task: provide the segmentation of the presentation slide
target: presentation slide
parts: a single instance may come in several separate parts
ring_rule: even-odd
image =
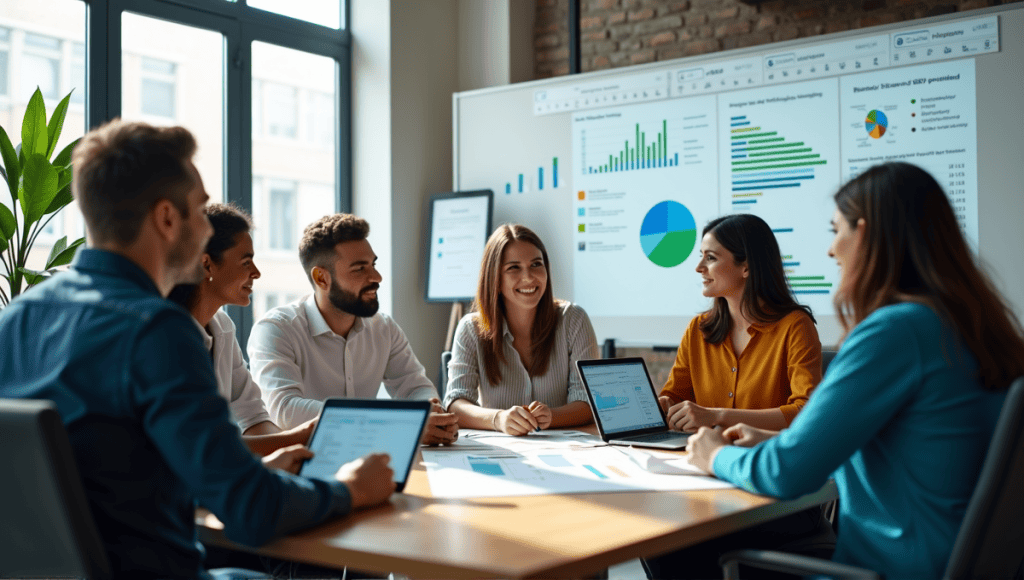
[[[946,190],[966,238],[978,249],[977,122],[975,60],[967,59],[849,76],[840,79],[842,109],[843,181],[848,180],[874,164],[891,161],[903,161],[917,165],[929,172]]]
[[[594,398],[595,410],[599,415],[604,433],[609,434],[632,430],[663,426],[664,422],[643,365],[638,363],[588,366],[584,370],[587,385]]]
[[[481,260],[489,230],[489,199],[487,195],[443,198],[434,200],[431,227],[430,263],[427,296],[430,300],[465,299],[475,296]]]
[[[394,471],[395,482],[405,482],[413,456],[418,446],[423,418],[423,411],[417,410],[325,407],[309,447],[315,456],[303,465],[300,475],[325,480],[333,480],[338,469],[344,464],[370,453],[386,453],[390,455],[390,466]]]
[[[699,225],[718,215],[715,137],[715,101],[713,97],[687,99],[684,107],[674,100],[580,113],[573,115],[574,172],[572,185],[575,192],[573,220],[576,244],[574,263],[574,300],[584,305],[591,316],[625,315],[648,316],[669,313],[688,313],[694,300],[702,300],[699,279],[693,271],[699,259]],[[604,275],[613,267],[614,276]]]
[[[839,123],[836,113],[838,106],[838,79],[826,79],[726,93],[719,96],[718,141],[720,156],[720,213],[749,213],[761,217],[771,228],[779,244],[787,277],[798,300],[820,313],[831,308],[831,293],[838,281],[838,273],[826,250],[830,242],[829,223],[834,206],[830,198],[840,184]]]

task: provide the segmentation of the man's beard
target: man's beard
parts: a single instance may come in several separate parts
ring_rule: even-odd
[[[183,224],[182,234],[178,242],[171,250],[168,257],[168,266],[178,271],[176,283],[181,284],[197,284],[202,280],[205,274],[201,259],[202,252],[196,252],[194,234],[190,224],[185,220]]]
[[[333,278],[328,296],[329,300],[334,307],[344,312],[360,317],[370,317],[377,313],[379,306],[379,302],[376,298],[368,300],[361,299],[360,296],[365,292],[378,289],[380,284],[374,283],[369,285],[361,289],[358,295],[349,292],[341,288]]]

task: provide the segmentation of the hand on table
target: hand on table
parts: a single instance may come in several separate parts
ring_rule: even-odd
[[[701,427],[714,427],[720,419],[716,409],[703,407],[691,401],[685,401],[670,407],[667,413],[668,424],[670,429],[691,433],[696,431]]]
[[[763,441],[767,440],[777,435],[777,431],[766,430],[753,427],[746,424],[740,423],[725,430],[722,434],[732,445],[744,447],[752,447]]]
[[[691,465],[714,476],[712,465],[716,454],[723,447],[729,445],[728,441],[723,435],[721,428],[715,428],[701,427],[696,433],[688,438],[686,449],[689,453]]]
[[[299,444],[289,446],[280,448],[261,459],[265,467],[270,468],[280,469],[294,474],[298,473],[299,468],[304,460],[313,457],[313,452],[303,445]]]
[[[319,417],[317,417],[286,431],[290,438],[303,444],[307,444],[316,427]]]
[[[506,410],[498,411],[493,424],[498,430],[507,434],[517,436],[524,435],[530,432],[535,431],[541,426],[537,419],[528,409],[521,406],[515,406]]]
[[[385,502],[395,490],[396,486],[393,480],[394,474],[389,465],[390,458],[388,454],[374,453],[345,464],[339,469],[335,476],[338,481],[345,483],[350,492],[353,510],[376,505]]]
[[[552,421],[552,412],[548,406],[538,401],[532,401],[527,409],[537,421],[538,425],[541,430],[546,429],[549,427]]]
[[[421,443],[433,446],[452,443],[458,439],[458,421],[457,416],[453,413],[446,412],[442,406],[440,400],[433,397],[430,401],[432,405],[431,413],[428,417],[426,428],[421,438]]]

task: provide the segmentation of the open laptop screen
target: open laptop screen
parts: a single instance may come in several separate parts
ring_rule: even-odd
[[[609,364],[607,360],[599,364],[587,364],[581,361],[579,368],[584,380],[592,395],[595,411],[599,416],[603,431],[606,435],[659,427],[667,427],[660,411],[657,399],[643,363],[639,360],[618,362]]]
[[[430,408],[429,402],[375,400],[327,399],[315,431],[308,445],[315,456],[304,463],[300,471],[302,476],[332,481],[340,466],[370,453],[388,453],[398,491],[403,488],[408,476]]]

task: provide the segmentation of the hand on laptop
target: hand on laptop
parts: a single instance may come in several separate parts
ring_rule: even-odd
[[[302,462],[307,459],[313,457],[313,453],[304,445],[300,444],[297,444],[286,447],[280,448],[262,458],[263,463],[265,467],[280,469],[295,474],[297,474]]]
[[[377,453],[367,455],[354,461],[344,464],[335,475],[336,479],[346,484],[351,495],[352,509],[356,509],[373,506],[387,501],[396,488],[393,470],[388,466],[390,458],[388,454]]]
[[[668,424],[670,429],[691,433],[695,432],[701,427],[714,427],[720,420],[716,409],[703,407],[691,401],[684,402],[671,406],[666,414]]]
[[[457,416],[453,413],[448,413],[441,405],[441,401],[436,398],[431,398],[432,409],[428,417],[427,424],[421,440],[422,444],[435,446],[441,444],[448,444],[458,440],[458,423]]]
[[[512,408],[498,412],[494,421],[494,426],[500,431],[510,435],[519,436],[535,431],[541,426],[537,419],[528,409],[521,406],[514,406]]]
[[[548,429],[552,421],[552,414],[551,410],[547,405],[537,401],[532,401],[527,409],[537,421],[540,430]]]
[[[778,431],[773,431],[752,427],[746,424],[741,423],[728,428],[722,434],[732,445],[744,447],[752,447],[763,441],[767,440],[778,434]]]

